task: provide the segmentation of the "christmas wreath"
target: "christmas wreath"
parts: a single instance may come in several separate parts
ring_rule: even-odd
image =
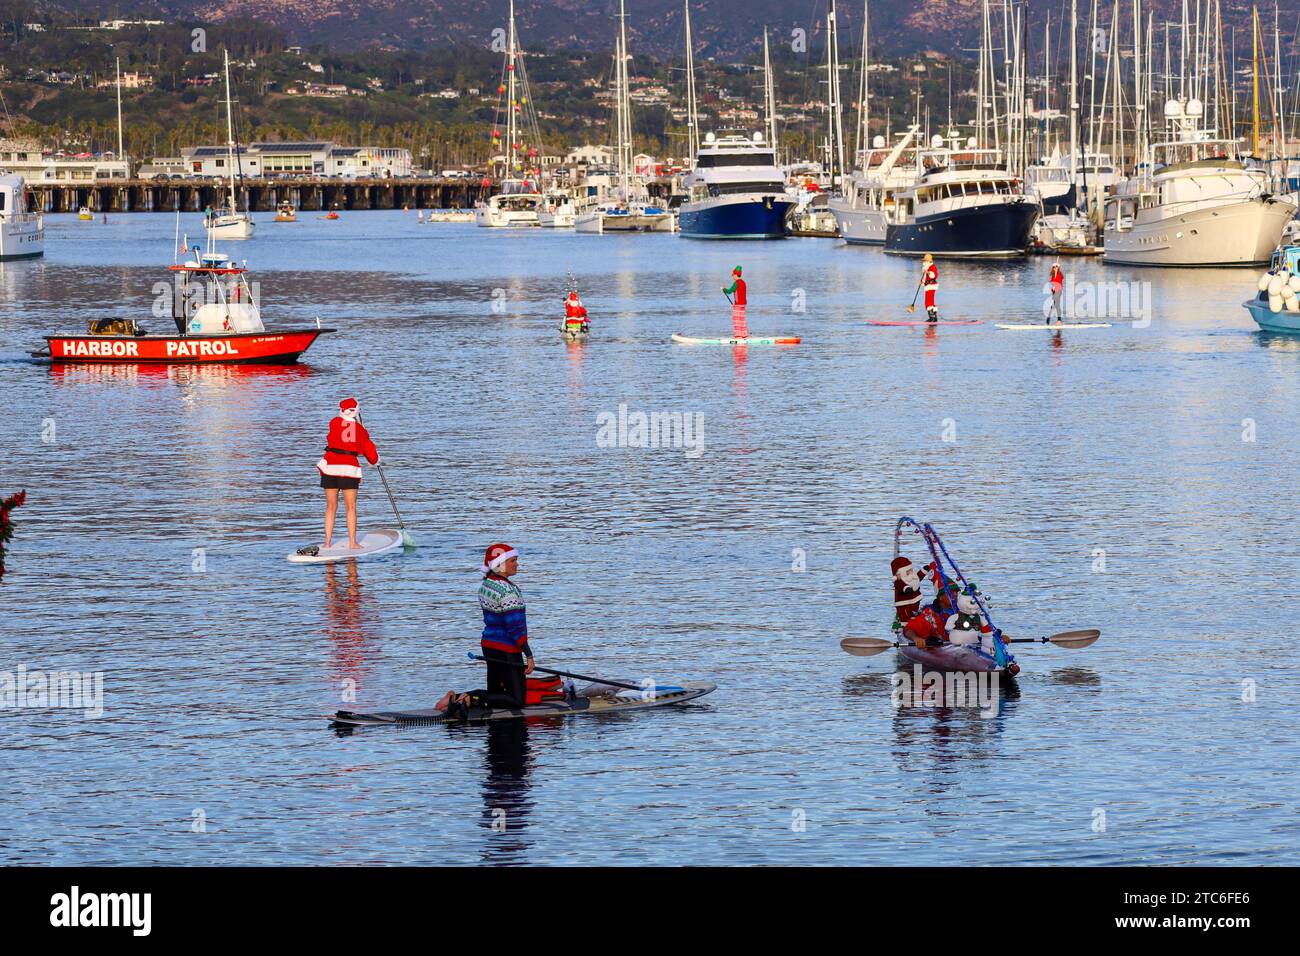
[[[0,579],[2,579],[5,571],[5,551],[7,543],[13,539],[13,524],[10,519],[10,512],[24,504],[26,495],[24,490],[19,492],[0,502]]]

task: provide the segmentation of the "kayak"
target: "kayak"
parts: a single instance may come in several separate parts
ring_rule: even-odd
[[[921,665],[923,669],[944,672],[997,672],[1010,675],[1005,666],[998,665],[994,658],[976,646],[965,645],[944,644],[938,646],[921,648],[913,645],[899,646],[899,654],[911,662]]]
[[[1111,323],[1069,323],[1059,324],[996,324],[996,328],[1007,330],[1037,330],[1060,329],[1076,329],[1107,328],[1111,327]]]
[[[407,726],[474,722],[491,720],[621,713],[688,702],[713,692],[717,685],[708,682],[687,681],[676,684],[656,686],[653,696],[639,690],[623,690],[601,685],[592,685],[579,692],[574,698],[526,706],[520,709],[472,708],[467,717],[451,720],[443,712],[433,709],[363,713],[339,710],[331,719],[331,727],[351,727],[397,725]]]
[[[870,321],[866,323],[873,326],[892,327],[944,326],[964,326],[981,324],[981,320],[943,320],[932,322],[920,320],[918,321]]]
[[[402,531],[395,529],[382,529],[364,534],[358,541],[359,548],[355,550],[347,548],[346,535],[342,543],[333,545],[329,549],[319,545],[303,549],[286,557],[291,563],[306,564],[331,563],[348,560],[359,560],[377,557],[403,547]]]
[[[674,333],[671,341],[682,344],[705,345],[728,345],[737,346],[787,344],[799,344],[801,339],[797,337],[760,337],[738,338],[699,338],[686,336],[679,333]]]

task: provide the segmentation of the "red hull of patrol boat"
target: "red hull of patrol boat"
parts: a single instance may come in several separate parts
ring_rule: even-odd
[[[238,363],[293,364],[320,334],[334,331],[328,328],[277,332],[268,331],[241,333],[130,336],[124,335],[82,335],[46,336],[51,362],[137,364],[175,364]]]

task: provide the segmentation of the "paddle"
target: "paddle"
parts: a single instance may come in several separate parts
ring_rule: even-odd
[[[728,302],[734,306],[734,302],[731,297],[725,290],[726,289],[722,290],[724,295],[727,299]]]
[[[1049,636],[1033,638],[1002,638],[1005,644],[1035,643],[1052,643],[1065,648],[1080,649],[1095,643],[1100,637],[1100,631],[1095,629],[1063,632]],[[840,644],[842,650],[854,656],[864,657],[873,656],[892,648],[907,646],[907,642],[891,641],[879,638],[863,637],[850,637],[842,640]]]
[[[567,677],[577,680],[581,680],[604,685],[613,686],[642,692],[645,688],[627,683],[586,676],[574,673],[540,667],[535,665],[534,671],[558,676]],[[485,661],[484,657],[470,652],[466,655],[472,660]],[[525,667],[521,662],[510,666]]]
[[[915,312],[915,304],[921,290],[923,279],[918,285],[911,304],[908,306],[907,311],[910,314]]]
[[[384,488],[398,522],[404,548],[413,548],[417,547],[416,543],[413,538],[405,528],[403,520],[396,504],[395,498],[387,481],[382,465],[376,461],[376,467],[378,471]],[[359,412],[357,418],[359,424],[363,426]]]

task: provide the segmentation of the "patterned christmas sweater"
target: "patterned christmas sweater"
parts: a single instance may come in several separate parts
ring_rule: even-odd
[[[528,641],[524,598],[519,587],[506,578],[489,573],[483,580],[478,593],[479,602],[483,612],[484,626],[481,641],[482,648],[531,655]]]

